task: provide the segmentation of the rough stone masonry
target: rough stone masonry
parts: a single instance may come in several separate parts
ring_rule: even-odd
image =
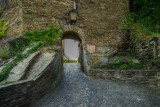
[[[19,35],[23,35],[24,30],[25,31],[32,31],[42,29],[48,29],[50,24],[54,26],[55,27],[59,27],[60,25],[67,26],[73,26],[67,31],[71,31],[79,33],[77,31],[77,30],[71,28],[75,28],[78,29],[81,33],[82,31],[83,35],[79,34],[79,35],[82,40],[82,44],[84,48],[86,62],[87,68],[95,67],[95,68],[105,63],[108,60],[106,56],[112,53],[124,43],[124,39],[126,38],[126,33],[121,31],[123,30],[120,28],[124,25],[125,19],[125,14],[123,10],[124,8],[128,9],[129,7],[129,0],[77,0],[78,16],[77,22],[75,25],[71,25],[67,23],[67,19],[69,19],[69,11],[71,11],[73,7],[73,0],[7,0],[6,5],[2,7],[4,11],[1,17],[5,19],[6,20],[4,21],[9,23],[9,28],[7,32],[7,38],[14,37]],[[87,50],[87,44],[91,45],[95,45],[95,52],[90,54]],[[95,62],[94,59],[98,59]]]

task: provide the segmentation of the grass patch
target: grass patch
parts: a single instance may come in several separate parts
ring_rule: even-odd
[[[14,81],[6,81],[8,82],[1,83],[0,86],[8,84],[14,83]]]
[[[78,62],[78,60],[64,60],[64,63],[73,63]]]

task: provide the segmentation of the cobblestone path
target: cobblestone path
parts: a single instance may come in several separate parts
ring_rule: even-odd
[[[156,91],[152,91],[150,88],[127,84],[114,82],[110,82],[100,79],[96,79],[85,76],[80,70],[80,65],[75,63],[68,63],[64,65],[64,74],[65,72],[64,78],[60,86],[55,90],[33,104],[32,103],[32,107],[160,107],[160,95]]]

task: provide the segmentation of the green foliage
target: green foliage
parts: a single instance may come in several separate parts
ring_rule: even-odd
[[[0,86],[3,85],[14,83],[14,81],[6,81],[8,82],[1,83]]]
[[[112,69],[116,69],[116,68],[121,70],[125,69],[129,69],[133,68],[138,69],[143,67],[143,64],[139,63],[131,62],[133,61],[128,61],[128,63],[124,63],[122,64],[119,58],[116,58],[116,60],[114,64],[108,64],[104,67],[107,68]]]
[[[0,49],[0,58],[6,59],[10,57],[9,54],[9,52],[1,48]]]
[[[143,64],[139,63],[131,62],[133,61],[128,61],[129,66],[130,66],[134,68],[142,68],[143,66]]]
[[[104,67],[107,68],[112,69],[116,69],[118,67],[116,65],[112,64],[108,64]]]
[[[22,56],[19,56],[17,57],[10,63],[4,68],[2,70],[0,73],[0,82],[7,79],[9,74],[9,72],[21,59],[22,61]]]
[[[122,29],[123,31],[130,30],[134,22],[134,19],[135,13],[131,13],[131,12],[124,8],[123,10],[125,14],[125,24],[126,25],[122,26]]]
[[[116,65],[120,65],[121,63],[119,57],[116,57],[115,60],[114,60]]]
[[[157,62],[159,61],[159,57],[157,56],[153,58],[152,62],[156,63]]]
[[[160,4],[159,0],[131,0],[131,10],[134,14],[135,12],[135,20],[137,20],[137,22],[143,24],[144,26],[149,28],[149,30],[154,31],[155,31],[155,24],[158,22],[160,22],[160,7],[159,9]]]
[[[5,67],[4,67],[0,73],[0,82],[7,79],[10,71],[14,66],[18,64],[18,62],[24,59],[25,58],[26,58],[32,53],[36,51],[42,47],[49,44],[53,44],[59,41],[58,39],[62,34],[62,32],[58,29],[60,28],[55,28],[51,26],[50,27],[48,30],[44,30],[31,32],[25,32],[26,37],[24,39],[25,42],[28,46],[21,50],[20,49],[20,42],[19,40],[13,41],[13,50],[17,53],[18,53],[16,58]],[[29,48],[30,48],[27,52],[26,54],[22,54],[22,53],[25,49]]]
[[[127,64],[124,64],[120,65],[119,69],[121,70],[125,69],[129,69],[131,67]]]
[[[49,44],[51,44],[55,43],[59,41],[58,38],[62,35],[62,31],[59,30],[59,28],[55,28],[50,25],[50,26],[48,30],[43,30],[31,32],[27,32],[27,30],[25,33],[26,37],[31,41],[45,41]]]
[[[5,33],[8,28],[8,23],[6,24],[4,24],[4,19],[1,19],[0,22],[0,39],[6,36],[6,34]]]

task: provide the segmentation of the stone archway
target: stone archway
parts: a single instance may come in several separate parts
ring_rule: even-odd
[[[80,39],[81,43],[81,48],[80,52],[79,56],[80,54],[79,59],[79,63],[81,63],[81,67],[82,71],[86,74],[88,74],[88,72],[90,68],[90,67],[87,62],[87,58],[85,50],[86,46],[85,38],[85,34],[83,30],[80,28],[76,26],[70,25],[64,25],[62,30],[63,30],[64,33],[63,34],[61,38],[61,42],[62,50],[63,52],[63,43],[62,39],[63,41],[62,37],[63,39],[66,32],[67,35],[67,31],[69,33],[73,32],[77,34],[75,35]]]
[[[82,46],[81,48],[82,44],[82,41],[80,37],[79,38],[79,34],[73,31],[68,31],[64,32],[61,39],[62,41],[62,52],[63,60],[78,60],[79,64],[81,62],[82,52]]]

